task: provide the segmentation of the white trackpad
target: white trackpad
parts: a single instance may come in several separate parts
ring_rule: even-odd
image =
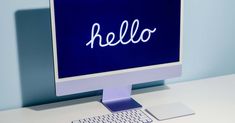
[[[146,109],[147,112],[158,120],[165,120],[179,117],[191,115],[196,113],[191,109],[185,105],[181,103],[170,103],[172,104],[167,104],[151,107]]]

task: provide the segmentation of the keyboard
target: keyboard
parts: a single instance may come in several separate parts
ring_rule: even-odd
[[[72,123],[152,123],[153,121],[150,117],[146,115],[143,111],[139,109],[134,109],[136,110],[131,110],[123,111],[115,113],[103,115],[94,117],[86,118],[78,120],[72,121]]]

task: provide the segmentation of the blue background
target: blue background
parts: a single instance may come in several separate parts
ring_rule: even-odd
[[[179,61],[180,32],[180,0],[104,0],[81,0],[55,0],[54,8],[55,10],[56,37],[57,43],[58,70],[59,78],[69,77],[89,74],[131,68],[154,65],[166,63],[177,62]],[[92,50],[90,45],[86,47],[86,43],[91,39],[91,28],[94,23],[100,23],[100,29],[99,33],[102,37],[102,44],[106,44],[106,36],[109,32],[113,32],[116,35],[113,44],[119,40],[119,34],[121,23],[126,19],[129,23],[128,29],[123,41],[125,42],[130,39],[130,32],[132,24],[135,19],[139,19],[139,28],[133,40],[138,40],[143,30],[147,28],[152,30],[156,27],[156,31],[152,33],[149,41],[144,43],[141,40],[138,44],[130,43],[126,45],[119,44],[115,46],[100,47],[98,37],[94,42],[94,47]],[[149,34],[145,34],[143,38],[146,39]],[[96,28],[94,33],[96,32],[97,28]]]
[[[53,73],[53,63],[51,37],[50,24],[49,0],[1,0],[0,3],[0,83],[0,110],[30,105],[40,104],[64,100],[80,97],[80,95],[65,97],[56,97],[55,95]],[[174,83],[211,77],[235,73],[235,16],[235,0],[185,0],[184,8],[184,18],[183,67],[182,76],[176,79],[170,80],[166,80],[165,83]]]

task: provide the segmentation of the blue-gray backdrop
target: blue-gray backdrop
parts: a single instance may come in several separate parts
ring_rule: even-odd
[[[98,94],[96,93],[90,93],[59,98],[55,96],[53,80],[53,73],[51,47],[49,2],[49,0],[1,0],[0,3],[0,110],[19,107],[23,106],[39,104],[75,98],[83,96]],[[184,20],[183,65],[183,75],[179,78],[165,81],[168,83],[182,82],[188,80],[192,80],[235,73],[235,0],[185,0],[184,8]]]

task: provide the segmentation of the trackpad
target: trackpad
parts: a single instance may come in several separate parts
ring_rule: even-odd
[[[172,104],[167,104],[151,107],[146,109],[147,112],[158,120],[160,120],[160,121],[174,118],[186,116],[195,114],[195,112],[191,109],[185,105],[181,103],[170,103]]]

